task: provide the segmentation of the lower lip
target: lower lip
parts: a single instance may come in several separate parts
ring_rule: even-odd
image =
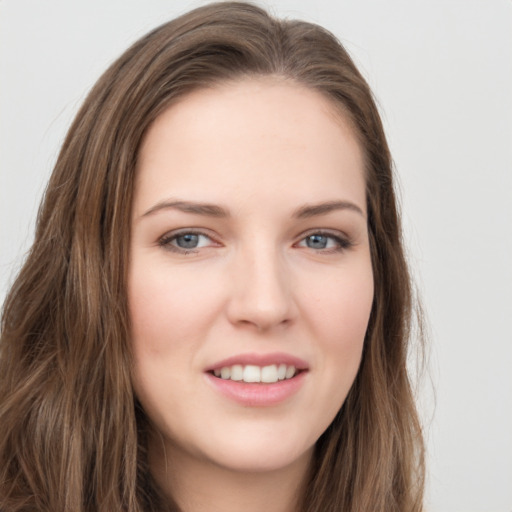
[[[242,405],[249,407],[265,407],[279,404],[287,400],[299,391],[304,382],[307,371],[302,371],[293,378],[273,383],[247,383],[240,381],[227,380],[216,377],[210,373],[205,374],[210,384],[224,396]]]

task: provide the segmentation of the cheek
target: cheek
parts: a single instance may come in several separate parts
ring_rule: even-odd
[[[150,417],[157,424],[162,423],[161,412],[167,408],[175,410],[174,393],[169,393],[169,389],[179,389],[185,377],[183,369],[188,368],[193,364],[193,355],[201,324],[201,318],[197,312],[201,307],[197,302],[202,300],[196,289],[178,272],[170,272],[166,266],[144,261],[142,258],[130,268],[128,284],[128,293],[131,328],[131,338],[134,360],[133,383],[136,394]]]
[[[175,380],[180,378],[180,369],[190,364],[190,349],[182,340],[191,338],[191,326],[195,326],[194,310],[186,293],[179,293],[179,280],[171,282],[162,268],[152,265],[140,265],[130,268],[128,287],[129,306],[131,325],[131,340],[134,359],[133,383],[136,394],[146,410],[154,420],[158,421],[159,404],[168,402],[171,396],[165,391],[176,385]]]
[[[313,336],[316,341],[318,350],[321,355],[318,362],[320,371],[324,378],[327,396],[331,397],[327,401],[329,414],[334,416],[345,399],[358,371],[373,300],[374,288],[370,260],[365,264],[351,267],[350,272],[332,273],[330,279],[318,280],[314,287],[309,286],[308,305],[302,309],[309,312],[309,324],[314,331]]]
[[[129,274],[128,285],[128,294],[131,325],[131,340],[134,360],[133,381],[135,392],[148,412],[155,411],[154,418],[158,417],[157,411],[162,403],[166,403],[172,410],[175,406],[170,389],[180,389],[191,375],[186,369],[199,369],[201,348],[219,314],[221,301],[218,296],[219,283],[212,280],[211,276],[218,276],[218,273],[210,273],[210,279],[199,268],[194,272],[186,272],[181,268],[170,268],[166,262],[145,260],[141,258],[132,264]],[[188,389],[194,389],[191,383]]]
[[[372,268],[369,258],[365,258],[360,264],[326,275],[324,279],[315,279],[313,287],[309,282],[306,290],[306,285],[302,295],[308,301],[304,309],[311,318],[311,322],[324,332],[324,338],[336,347],[349,349],[351,345],[362,344],[366,331],[373,301],[374,289]]]
[[[216,306],[214,300],[206,290],[212,289],[200,279],[183,272],[171,272],[167,269],[154,265],[145,265],[143,269],[135,267],[131,269],[128,292],[132,334],[135,351],[153,352],[163,356],[168,352],[173,352],[179,348],[180,340],[186,339],[189,346],[197,337],[197,333],[207,322],[209,317],[214,314]]]

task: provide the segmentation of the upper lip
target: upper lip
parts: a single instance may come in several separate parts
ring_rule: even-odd
[[[295,366],[297,370],[306,370],[310,367],[305,360],[287,353],[277,352],[264,354],[252,353],[248,353],[235,355],[214,363],[206,368],[205,371],[208,372],[218,369],[235,365],[253,365],[262,367],[274,364],[285,364],[289,366]]]

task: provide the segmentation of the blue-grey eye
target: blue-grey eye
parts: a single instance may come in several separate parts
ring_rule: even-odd
[[[304,247],[318,251],[329,252],[341,252],[348,248],[352,245],[350,241],[342,237],[327,233],[317,232],[306,236],[296,245],[299,247]]]
[[[307,247],[314,249],[325,249],[327,246],[330,238],[333,238],[324,235],[318,234],[314,234],[309,236],[305,239]]]
[[[209,236],[199,232],[189,231],[182,231],[177,233],[170,233],[165,235],[158,241],[158,245],[168,250],[179,253],[186,254],[190,252],[196,252],[200,249],[215,245]]]
[[[194,233],[186,233],[181,235],[177,235],[174,239],[175,245],[183,249],[194,249],[198,247],[199,241],[201,235]]]

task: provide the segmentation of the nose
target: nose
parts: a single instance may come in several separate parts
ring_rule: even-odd
[[[275,327],[287,325],[295,319],[297,310],[292,291],[292,280],[284,258],[277,250],[267,247],[259,247],[259,248],[241,253],[234,264],[230,275],[231,285],[231,292],[227,308],[227,312],[230,322],[239,326],[249,326],[259,331],[266,331]]]

